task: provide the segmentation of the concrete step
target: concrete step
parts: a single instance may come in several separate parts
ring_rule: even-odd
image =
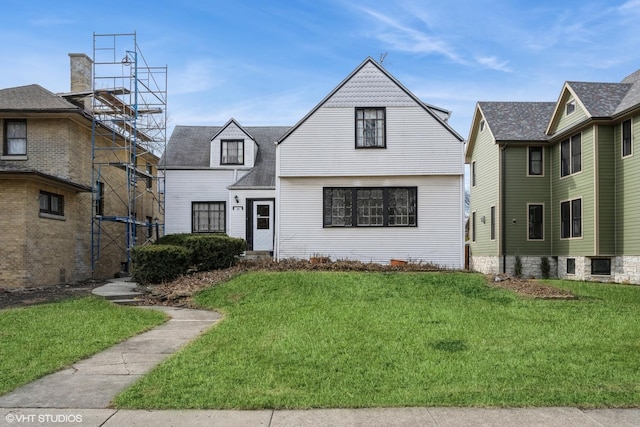
[[[249,260],[271,260],[273,257],[272,252],[268,251],[246,251],[244,257],[244,259]]]

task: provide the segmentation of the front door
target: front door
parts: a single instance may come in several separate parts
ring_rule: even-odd
[[[274,214],[273,210],[274,206],[274,201],[254,201],[253,206],[253,251],[273,251],[274,223]]]

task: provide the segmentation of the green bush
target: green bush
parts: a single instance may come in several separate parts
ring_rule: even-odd
[[[180,246],[170,245],[146,245],[148,246],[133,247],[131,251],[132,267],[132,274],[135,281],[142,284],[155,283],[159,283],[172,280],[187,272],[190,262],[190,254],[188,249]]]
[[[551,268],[549,260],[547,257],[541,257],[541,261],[540,265],[541,271],[541,275],[543,279],[548,279],[550,276],[550,272]]]
[[[179,233],[177,234],[170,234],[160,237],[155,243],[158,245],[168,245],[185,246],[185,240],[189,237],[193,235],[189,233]]]
[[[192,264],[195,264],[199,270],[206,271],[231,267],[237,262],[238,258],[246,249],[246,241],[243,239],[230,237],[220,234],[206,234],[204,235],[191,235],[184,241],[185,247],[190,251]]]

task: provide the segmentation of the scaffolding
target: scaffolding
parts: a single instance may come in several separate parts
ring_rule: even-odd
[[[120,271],[129,272],[132,246],[148,244],[164,232],[164,183],[162,165],[157,161],[166,148],[167,102],[167,67],[150,67],[140,49],[135,32],[127,34],[93,34],[91,108],[93,113],[92,134],[92,173],[93,193],[92,244],[92,269],[94,273],[103,251],[120,252]],[[106,199],[105,192],[112,196]]]

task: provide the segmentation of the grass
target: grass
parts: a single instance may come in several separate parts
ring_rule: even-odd
[[[0,310],[0,395],[49,373],[56,371],[132,336],[164,322],[167,318],[161,312],[118,306],[97,297],[88,297],[30,307]]]
[[[116,398],[117,408],[224,408],[228,409],[425,406],[530,406],[635,407],[640,406],[640,350],[640,287],[563,282],[549,282],[580,295],[576,300],[536,300],[519,297],[510,291],[488,287],[482,275],[458,273],[405,273],[265,272],[245,274],[197,295],[198,304],[222,311],[227,317],[214,328]]]

